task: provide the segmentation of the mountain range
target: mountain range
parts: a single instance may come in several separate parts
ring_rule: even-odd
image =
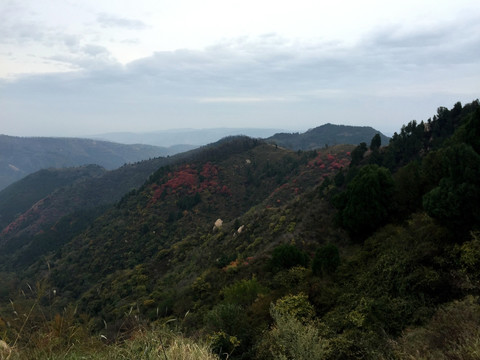
[[[0,192],[9,219],[0,236],[0,330],[6,345],[25,358],[101,357],[131,345],[130,359],[150,353],[153,358],[162,356],[160,339],[176,339],[188,337],[199,344],[206,343],[216,359],[406,359],[451,354],[453,358],[476,358],[480,320],[479,290],[480,226],[480,104],[478,100],[463,106],[458,102],[452,109],[439,108],[433,117],[419,123],[411,121],[394,134],[386,147],[378,134],[355,145],[326,143],[313,150],[289,149],[279,143],[242,136],[229,137],[188,152],[169,157],[147,160],[108,171],[94,165],[64,170],[55,181],[55,169],[36,173]],[[25,195],[17,205],[13,193]]]
[[[96,164],[109,169],[118,168],[124,164],[161,156],[171,155],[172,151],[167,148],[148,145],[127,145],[95,140],[75,138],[67,138],[17,137],[0,135],[0,189],[1,189],[31,173],[42,169],[80,166],[90,164]]]
[[[196,148],[219,140],[224,137],[234,135],[248,135],[255,138],[259,138],[268,136],[276,131],[275,129],[238,129],[221,128],[217,129],[194,129],[174,130],[142,134],[124,133],[113,133],[96,136],[105,140],[97,140],[74,138],[25,138],[0,135],[0,190],[17,180],[38,170],[50,168],[58,168],[96,164],[110,170],[117,168],[123,164],[135,162],[161,156],[169,156]],[[283,133],[272,136],[268,140],[290,149],[312,149],[322,147],[326,144],[356,144],[362,141],[369,141],[376,132],[373,128],[349,127],[327,124],[315,129],[310,130],[304,134],[287,134]],[[383,136],[382,139],[386,145],[388,139]],[[121,144],[117,142],[123,142],[130,145]]]
[[[229,136],[237,136],[241,135],[256,138],[265,138],[283,130],[277,129],[245,128],[219,128],[197,129],[173,129],[160,131],[140,133],[122,132],[98,134],[88,136],[88,138],[111,141],[126,144],[145,144],[166,147],[164,146],[172,147],[181,145],[198,146],[204,145],[215,142],[222,138]]]

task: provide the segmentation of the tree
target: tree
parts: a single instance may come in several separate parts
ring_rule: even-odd
[[[339,210],[337,218],[341,226],[345,228],[354,239],[362,239],[369,235],[377,228],[385,223],[388,218],[394,193],[394,183],[389,170],[377,165],[365,165],[358,173],[347,186],[346,190],[334,199],[335,204]]]
[[[361,142],[352,152],[351,155],[352,159],[350,164],[350,168],[351,167],[359,165],[364,156],[365,152],[369,149],[367,149],[367,145],[365,142]]]
[[[425,179],[422,177],[420,165],[419,161],[413,161],[408,164],[400,168],[394,175],[395,186],[396,190],[395,195],[395,203],[397,215],[403,218],[409,215],[422,207],[422,197],[425,192]]]
[[[379,149],[381,145],[381,138],[379,134],[378,133],[372,138],[370,146],[370,150],[374,151]]]
[[[465,234],[473,225],[480,226],[480,210],[478,205],[480,202],[480,155],[474,151],[471,146],[464,144],[460,144],[445,148],[440,151],[442,162],[442,171],[444,175],[440,180],[437,186],[434,188],[423,197],[423,206],[429,215],[446,225],[459,231]]]
[[[295,266],[299,265],[305,267],[308,263],[308,255],[302,251],[295,246],[286,244],[277,247],[273,250],[272,257],[269,262],[270,268],[274,271],[279,271],[283,269],[288,269]]]
[[[317,249],[312,265],[312,270],[316,275],[323,274],[328,274],[332,273],[336,270],[340,263],[340,257],[338,249],[335,245],[331,244],[327,244]]]

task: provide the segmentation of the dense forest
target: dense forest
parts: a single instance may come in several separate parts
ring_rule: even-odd
[[[385,145],[379,133],[357,146],[339,145],[304,151],[293,151],[249,137],[229,137],[158,168],[141,187],[127,192],[117,203],[70,214],[18,241],[0,242],[2,261],[0,265],[0,358],[17,359],[382,359],[478,359],[480,345],[480,101],[464,104],[456,103],[451,110],[441,106],[430,120],[408,122]]]

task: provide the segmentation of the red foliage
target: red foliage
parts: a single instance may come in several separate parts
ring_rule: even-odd
[[[172,173],[168,173],[166,181],[162,185],[155,184],[151,186],[153,198],[151,202],[154,203],[167,194],[175,194],[179,192],[191,194],[202,191],[206,191],[232,196],[231,190],[225,185],[219,184],[219,178],[218,180],[219,171],[218,167],[208,162],[203,165],[201,171],[197,170],[194,165],[185,165]]]
[[[208,161],[203,167],[201,173],[200,171],[200,175],[206,179],[209,179],[214,178],[218,176],[218,168],[210,163]]]
[[[220,189],[220,193],[223,194],[231,196],[232,195],[230,189],[225,185]]]
[[[191,190],[197,185],[198,180],[197,171],[191,168],[186,168],[175,172],[172,178],[167,181],[164,185],[164,187],[169,187],[173,190],[177,189],[182,187]]]

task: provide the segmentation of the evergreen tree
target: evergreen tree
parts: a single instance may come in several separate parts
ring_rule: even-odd
[[[336,199],[336,204],[339,209],[338,218],[340,225],[344,227],[354,239],[362,239],[367,236],[384,223],[388,218],[394,193],[394,183],[389,170],[377,165],[368,165],[363,167],[347,186],[346,191],[338,195]]]

